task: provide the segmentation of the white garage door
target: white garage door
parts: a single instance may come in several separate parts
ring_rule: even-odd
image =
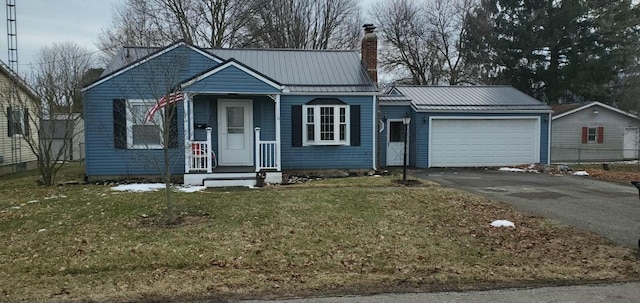
[[[431,120],[430,137],[430,167],[461,167],[494,166],[534,163],[539,162],[539,119],[523,119],[435,119]]]

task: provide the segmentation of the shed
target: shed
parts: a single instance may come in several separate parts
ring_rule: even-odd
[[[558,162],[611,161],[631,159],[638,159],[640,117],[609,105],[598,102],[553,105],[554,113],[552,119],[552,162]]]

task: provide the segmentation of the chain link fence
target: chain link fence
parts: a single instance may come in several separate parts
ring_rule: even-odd
[[[623,149],[578,147],[580,148],[555,148],[551,148],[551,163],[575,163],[579,164],[590,163],[596,163],[619,162],[628,161],[634,163],[638,163],[640,152],[638,149]]]

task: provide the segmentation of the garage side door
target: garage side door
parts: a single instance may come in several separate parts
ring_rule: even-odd
[[[497,166],[531,163],[539,163],[539,120],[535,119],[433,119],[431,123],[430,136],[430,167],[458,167]]]

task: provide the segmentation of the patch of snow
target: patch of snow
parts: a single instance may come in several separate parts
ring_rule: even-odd
[[[180,186],[175,188],[175,190],[179,192],[190,193],[202,191],[206,189],[206,187],[204,186]]]
[[[19,206],[14,206],[10,208],[15,209],[17,210],[22,208]]]
[[[147,183],[145,184],[131,184],[119,185],[111,188],[112,191],[129,192],[149,192],[154,191],[161,190],[165,188],[165,183]],[[207,188],[204,186],[174,186],[172,190],[179,192],[190,193],[202,191]]]
[[[588,172],[584,171],[577,171],[573,173],[573,175],[578,176],[589,176]]]
[[[111,187],[111,190],[116,191],[140,192],[144,192],[157,191],[157,190],[165,188],[165,184],[163,183],[152,183],[148,184],[130,184],[120,185],[113,187]]]
[[[30,204],[40,202],[37,200],[31,200],[26,203]]]
[[[44,232],[48,229],[43,228],[39,230],[38,229],[38,233]]]
[[[491,223],[491,226],[496,227],[515,227],[514,223],[510,221],[506,220],[496,220]]]
[[[525,172],[525,170],[517,168],[503,167],[502,166],[499,170],[499,171],[516,172]]]

